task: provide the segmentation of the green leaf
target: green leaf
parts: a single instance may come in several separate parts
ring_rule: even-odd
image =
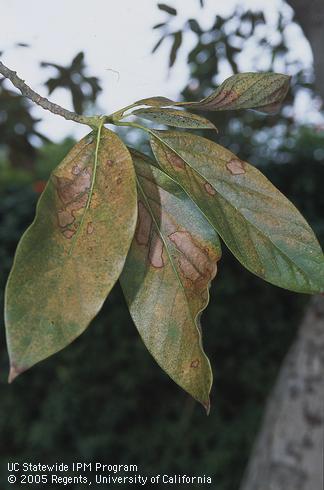
[[[191,102],[177,103],[176,105],[197,110],[212,111],[232,110],[243,109],[256,109],[262,112],[268,113],[272,113],[278,110],[289,89],[290,76],[274,73],[240,73],[232,76],[223,82],[214,93],[198,102]]]
[[[62,349],[82,333],[100,309],[107,296],[120,274],[135,230],[137,214],[136,181],[131,157],[127,149],[115,134],[107,129],[101,128],[96,136],[92,133],[78,143],[54,171],[38,203],[35,220],[22,237],[17,249],[13,267],[8,280],[5,301],[5,315],[8,347],[11,367],[9,381],[36,363]]]
[[[169,125],[169,126],[185,128],[190,129],[217,129],[212,122],[203,117],[184,111],[177,110],[173,109],[161,108],[152,107],[154,108],[142,109],[138,109],[132,112],[132,114],[152,121],[161,124]]]
[[[177,10],[172,7],[169,6],[165,4],[160,3],[157,5],[160,10],[164,11],[169,14],[175,16],[177,15]]]
[[[173,34],[173,43],[171,48],[169,62],[169,66],[170,68],[174,65],[178,51],[182,43],[182,33],[181,31],[177,31],[177,32]]]
[[[191,30],[195,33],[199,35],[200,34],[202,34],[202,30],[199,24],[196,19],[189,19],[188,22],[188,24]]]
[[[147,157],[136,152],[132,154],[138,181],[138,221],[135,234],[121,278],[121,283],[132,317],[145,344],[163,370],[177,383],[208,409],[212,375],[209,362],[202,348],[199,316],[207,305],[209,298],[208,290],[210,282],[216,274],[216,264],[220,257],[221,251],[218,237],[195,205],[177,184],[160,170],[150,165]]]
[[[166,35],[164,36],[162,36],[157,42],[154,46],[152,50],[152,53],[155,53],[159,47],[160,47],[162,43],[167,37]]]
[[[160,28],[165,26],[167,24],[164,22],[156,24],[153,26],[153,30],[160,29]]]
[[[315,236],[308,224],[291,202],[272,185],[262,173],[224,148],[206,139],[190,134],[165,131],[155,131],[151,142],[153,151],[162,169],[178,182],[195,202],[235,256],[248,270],[275,285],[298,292],[315,293],[324,291],[324,262],[323,253]]]

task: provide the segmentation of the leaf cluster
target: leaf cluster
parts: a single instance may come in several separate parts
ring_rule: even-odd
[[[210,283],[215,278],[221,254],[221,240],[246,269],[270,283],[293,291],[311,294],[324,291],[324,264],[322,250],[312,230],[291,202],[279,192],[261,172],[223,147],[207,139],[182,131],[157,130],[123,120],[130,115],[175,127],[194,129],[211,128],[206,118],[182,110],[186,108],[208,111],[220,111],[251,108],[269,113],[283,101],[289,86],[289,77],[273,73],[247,73],[231,76],[214,93],[198,102],[174,102],[163,97],[152,97],[141,100],[101,120],[99,126],[76,145],[53,172],[37,206],[36,218],[20,240],[7,285],[5,311],[8,346],[11,366],[10,381],[36,363],[62,349],[82,333],[97,314],[115,283],[119,279],[133,320],[146,346],[160,366],[177,383],[208,410],[212,376],[210,364],[203,348],[200,315],[208,304]],[[119,126],[140,128],[149,135],[154,159],[124,145],[117,135],[103,126],[107,121]]]

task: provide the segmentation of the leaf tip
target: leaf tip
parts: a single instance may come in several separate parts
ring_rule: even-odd
[[[10,369],[8,379],[8,384],[11,384],[23,371],[22,369],[18,369],[16,365],[14,365],[14,364],[10,366]]]
[[[210,399],[208,398],[207,400],[202,402],[202,404],[206,411],[206,415],[209,416],[210,414],[210,407],[211,409]]]

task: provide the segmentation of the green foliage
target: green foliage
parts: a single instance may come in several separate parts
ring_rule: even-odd
[[[37,126],[40,120],[34,118],[31,112],[32,106],[26,98],[6,88],[5,79],[0,79],[0,185],[4,184],[8,179],[18,177],[22,180],[30,180],[32,172],[38,175],[39,169],[34,168],[37,162],[42,163],[38,157],[41,144],[50,140],[37,130]],[[55,68],[58,72],[58,76],[45,81],[50,93],[59,88],[66,90],[70,93],[74,102],[74,107],[81,112],[93,106],[101,90],[98,78],[86,75],[86,68],[83,53],[78,53],[68,67],[43,62],[40,66]],[[50,160],[54,158],[57,150],[62,151],[62,147],[54,145],[51,148],[53,158],[45,159],[46,165],[50,164]],[[39,173],[47,173],[47,168],[43,168]],[[67,146],[62,158],[70,148]],[[16,43],[20,45],[25,43]]]
[[[30,103],[23,97],[14,93],[6,88],[4,83],[4,79],[0,79],[0,84],[0,149],[4,151],[6,157],[15,168],[31,168],[36,155],[36,150],[31,142],[32,137],[36,137],[44,141],[46,139],[42,134],[38,132],[36,127],[38,120],[33,117],[30,113]]]
[[[8,387],[3,383],[8,361],[4,346],[0,344],[1,390],[0,421],[0,487],[9,490],[6,467],[8,460],[38,461],[41,457],[47,461],[63,460],[70,463],[78,453],[80,460],[94,461],[131,461],[139,465],[143,472],[156,473],[157,468],[171,473],[210,474],[218,490],[232,490],[238,487],[262,413],[264,403],[283,357],[294,337],[307,296],[294,294],[272,286],[245,271],[224,247],[220,270],[212,286],[210,303],[202,318],[205,346],[213,366],[215,382],[211,395],[213,406],[209,417],[203,417],[199,408],[163,374],[151,359],[132,324],[119,287],[114,288],[102,310],[85,333],[64,350],[27,372]],[[324,144],[323,133],[302,128],[287,141],[283,140],[271,159],[259,160],[267,177],[281,189],[307,217],[323,244],[324,236],[323,219],[324,195],[322,191],[324,167],[319,158]],[[37,196],[32,187],[12,180],[0,194],[0,287],[2,291],[19,236],[32,220]],[[245,140],[242,133],[235,136],[240,151],[248,160],[259,151]],[[56,144],[59,164],[60,152],[66,151],[65,144]],[[46,144],[40,153],[50,156],[51,152]]]
[[[56,77],[51,78],[45,83],[48,89],[49,94],[53,93],[58,88],[65,88],[69,90],[71,94],[74,109],[77,113],[82,114],[89,104],[93,104],[102,89],[97,78],[92,76],[87,76],[85,73],[84,52],[79,52],[74,58],[69,66],[62,66],[54,63],[44,62],[40,63],[42,67],[47,67],[56,69],[58,73]]]
[[[160,10],[165,12],[173,16],[176,16],[177,14],[177,13],[176,9],[165,4],[159,3],[158,2],[158,7]]]
[[[145,156],[133,152],[134,170],[130,154],[116,135],[102,128],[103,118],[95,132],[96,138],[78,143],[54,173],[40,201],[35,221],[21,240],[7,288],[6,301],[6,319],[12,378],[38,361],[61,349],[83,331],[99,309],[126,262],[122,277],[122,283],[131,314],[144,341],[162,368],[183,388],[208,409],[211,374],[209,363],[202,349],[199,316],[208,303],[208,285],[215,275],[220,253],[217,233],[246,268],[270,282],[293,291],[312,293],[324,291],[324,267],[323,254],[313,232],[292,204],[258,171],[221,146],[203,138],[180,132],[156,131],[125,120],[127,109],[143,105],[157,107],[164,118],[170,118],[170,109],[163,106],[190,106],[220,111],[235,108],[267,108],[279,105],[288,89],[288,77],[277,74],[248,74],[231,76],[213,94],[199,103],[176,103],[160,97],[144,99],[107,117],[106,121],[120,126],[137,127],[149,133],[157,163],[150,163]],[[136,215],[134,169],[136,175],[138,198],[138,218],[135,230]],[[184,121],[181,111],[178,125]],[[173,122],[177,116],[172,109]],[[22,276],[25,282],[18,286]]]

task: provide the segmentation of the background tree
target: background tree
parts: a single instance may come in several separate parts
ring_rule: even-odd
[[[324,62],[322,52],[322,47],[324,43],[324,4],[323,0],[312,0],[306,3],[301,0],[287,0],[287,2],[292,8],[294,10],[295,18],[302,28],[306,37],[311,45],[314,59],[315,85],[317,91],[324,101]]]

